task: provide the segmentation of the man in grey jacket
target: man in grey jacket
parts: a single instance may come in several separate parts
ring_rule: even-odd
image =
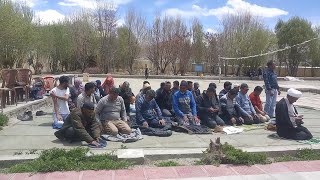
[[[119,95],[119,90],[114,87],[110,89],[109,94],[101,99],[98,104],[96,108],[96,116],[97,120],[101,122],[102,126],[102,132],[108,134],[112,135],[116,135],[119,133],[126,134],[130,134],[132,131],[128,124],[127,123],[127,118],[125,106],[123,98]]]

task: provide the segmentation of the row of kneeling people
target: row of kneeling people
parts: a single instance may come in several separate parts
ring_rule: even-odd
[[[247,84],[243,84],[239,87],[226,87],[220,93],[220,99],[216,93],[216,88],[212,84],[201,94],[196,95],[193,90],[188,90],[188,82],[182,80],[178,87],[175,82],[173,89],[168,81],[161,90],[156,92],[152,90],[149,82],[144,82],[142,90],[137,94],[135,104],[135,110],[136,114],[135,118],[129,121],[135,121],[140,126],[157,128],[165,126],[169,121],[174,120],[180,125],[204,125],[214,129],[216,126],[249,124],[266,122],[270,119],[262,109],[262,104],[259,96],[263,89],[259,86],[256,87],[249,97],[248,92],[249,88]],[[93,94],[97,87],[89,83],[85,85],[84,92],[78,96],[77,107],[70,111],[66,102],[68,99],[68,82],[61,77],[59,86],[53,89],[51,93],[54,103],[54,121],[60,130],[56,132],[56,136],[60,139],[66,136],[65,129],[71,129],[83,139],[88,142],[95,142],[100,141],[100,133],[115,135],[119,133],[126,134],[131,134],[131,129],[128,123],[130,111],[130,106],[133,102],[133,93],[127,95],[128,86],[124,89],[122,85],[120,88],[110,87],[108,94],[97,103]],[[128,96],[129,101],[122,97],[121,94]]]

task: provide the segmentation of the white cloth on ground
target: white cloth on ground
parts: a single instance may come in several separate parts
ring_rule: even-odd
[[[237,134],[243,132],[243,130],[244,129],[231,126],[227,126],[229,127],[224,127],[223,130],[226,134],[230,135],[231,134]]]

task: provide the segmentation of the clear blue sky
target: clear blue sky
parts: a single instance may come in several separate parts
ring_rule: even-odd
[[[117,7],[119,19],[118,23],[122,24],[125,12],[128,7],[133,7],[142,12],[147,17],[148,23],[151,23],[155,14],[174,16],[179,15],[186,20],[196,17],[200,19],[204,26],[205,30],[212,31],[217,31],[221,30],[220,19],[223,15],[230,13],[236,13],[240,11],[248,10],[252,12],[252,14],[260,16],[269,28],[273,29],[278,19],[282,19],[286,20],[293,16],[300,16],[307,19],[313,23],[313,25],[320,25],[320,0],[112,0],[113,4]],[[55,21],[69,15],[76,10],[82,8],[93,9],[95,0],[25,0],[29,6],[35,10],[36,16],[40,17],[43,21],[50,22]]]

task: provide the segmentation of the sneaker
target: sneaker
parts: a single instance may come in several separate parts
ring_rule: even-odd
[[[47,115],[47,113],[42,111],[37,111],[36,114],[36,116],[42,116]]]

